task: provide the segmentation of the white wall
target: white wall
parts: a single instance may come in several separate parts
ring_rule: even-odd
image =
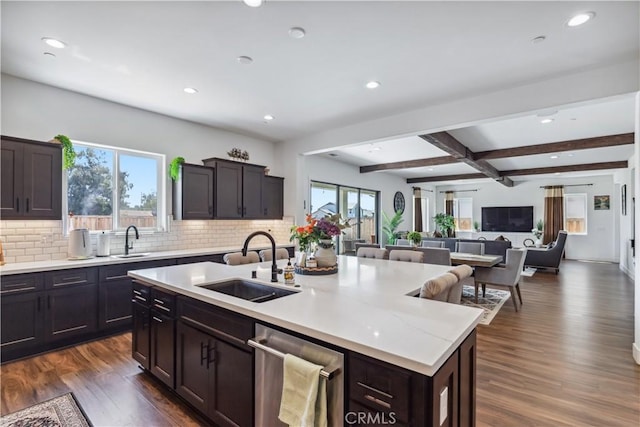
[[[634,166],[636,172],[634,178],[634,196],[640,204],[640,175],[639,171],[640,163],[640,91],[636,95],[635,122],[635,161]],[[634,342],[632,348],[632,353],[636,363],[640,365],[640,281],[635,280],[635,298],[634,311],[635,315],[634,334]],[[640,206],[635,211],[635,241],[637,245],[640,237]],[[635,277],[640,277],[640,263],[635,262]]]
[[[611,175],[566,179],[543,179],[524,182],[518,182],[512,187],[506,187],[495,182],[486,183],[437,187],[437,212],[444,212],[444,195],[439,191],[477,189],[477,192],[459,192],[456,197],[473,198],[474,220],[481,222],[481,208],[489,206],[534,206],[534,224],[544,217],[544,191],[541,186],[550,185],[593,184],[589,186],[565,187],[565,193],[586,193],[588,205],[587,235],[569,235],[565,249],[567,259],[581,259],[599,261],[619,262],[619,236],[617,226],[620,208],[619,185],[615,185]],[[532,233],[478,233],[490,238],[497,234],[503,234],[514,242],[515,246],[520,246],[525,238],[532,238]],[[610,210],[594,210],[593,195],[611,195]]]

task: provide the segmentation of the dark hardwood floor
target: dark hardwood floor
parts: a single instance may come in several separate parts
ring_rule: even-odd
[[[531,278],[523,278],[521,285],[524,305],[517,314],[510,303],[505,304],[490,325],[478,327],[477,388],[477,426],[640,426],[640,367],[632,360],[631,349],[633,338],[633,283],[613,264],[563,261],[559,276],[552,273],[537,273]],[[126,334],[3,365],[1,369],[1,414],[6,414],[72,390],[95,426],[180,426],[201,425],[203,420],[141,371],[130,357],[131,336]]]

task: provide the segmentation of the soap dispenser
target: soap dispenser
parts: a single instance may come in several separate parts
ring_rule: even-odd
[[[295,283],[295,270],[291,263],[290,259],[289,259],[287,264],[284,269],[284,283],[287,285],[294,285]]]

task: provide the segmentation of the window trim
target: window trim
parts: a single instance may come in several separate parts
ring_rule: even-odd
[[[461,198],[453,198],[454,213],[458,212],[458,216],[454,215],[454,220],[455,218],[458,225],[460,223],[459,218],[459,210],[460,212],[459,204],[459,200],[470,200],[471,206],[471,211],[472,213],[470,227],[469,229],[461,229],[456,226],[455,232],[474,232],[473,224],[474,220],[473,215],[473,197],[463,197]],[[445,201],[446,204],[446,198]]]
[[[166,190],[167,186],[165,173],[164,172],[167,168],[165,154],[151,152],[77,140],[71,140],[75,147],[86,147],[98,149],[107,150],[114,152],[113,168],[114,172],[111,177],[112,181],[112,198],[113,210],[112,229],[107,231],[113,235],[124,235],[127,229],[119,227],[120,220],[119,215],[118,179],[117,178],[120,167],[120,155],[122,154],[153,159],[159,163],[156,180],[157,190],[157,222],[156,227],[139,228],[140,234],[146,234],[163,233],[168,232],[167,215]],[[63,187],[62,214],[63,235],[68,236],[69,232],[68,209],[68,174],[64,172],[62,181]],[[105,230],[89,230],[91,234],[98,234]]]
[[[587,193],[565,193],[563,199],[563,226],[564,230],[566,230],[568,235],[588,235],[588,223],[589,199]],[[584,214],[585,232],[570,232],[567,225],[567,209],[568,197],[572,196],[582,196],[584,203]]]

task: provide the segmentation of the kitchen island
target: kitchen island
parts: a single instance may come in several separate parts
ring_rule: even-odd
[[[265,283],[297,292],[286,296],[261,303],[252,302],[211,290],[201,286],[232,279],[249,279],[257,266],[267,269],[270,263],[230,266],[211,263],[199,263],[132,271],[128,273],[138,284],[176,298],[174,316],[177,327],[175,378],[165,382],[169,387],[173,384],[179,395],[217,423],[225,425],[244,424],[223,415],[217,417],[218,410],[199,404],[206,396],[189,399],[195,394],[192,389],[180,391],[186,377],[184,359],[190,353],[181,347],[181,323],[196,329],[210,327],[204,319],[209,317],[222,323],[222,329],[210,334],[243,351],[237,356],[247,355],[247,363],[252,365],[253,348],[242,348],[255,332],[254,327],[258,322],[346,352],[345,376],[349,383],[345,388],[345,400],[348,411],[400,410],[399,425],[472,425],[474,417],[475,328],[482,314],[481,310],[414,297],[426,280],[448,270],[448,266],[399,262],[339,256],[339,273],[325,276],[296,276],[296,287]],[[372,376],[368,371],[388,372],[387,386],[400,389],[391,403],[365,393],[360,400],[351,382],[361,384],[365,381],[355,381],[354,375]],[[201,341],[200,355],[209,367],[209,347]],[[244,391],[252,394],[252,379],[245,382]],[[242,420],[249,426],[254,421],[245,416]],[[398,378],[404,378],[406,385],[397,386]],[[170,370],[171,361],[167,361],[164,373]],[[218,396],[230,391],[217,389]],[[284,267],[286,260],[281,260],[278,267]],[[360,368],[363,363],[373,363],[368,367]],[[383,390],[381,396],[392,395]],[[136,331],[134,308],[134,336]],[[148,369],[153,373],[152,362]]]

